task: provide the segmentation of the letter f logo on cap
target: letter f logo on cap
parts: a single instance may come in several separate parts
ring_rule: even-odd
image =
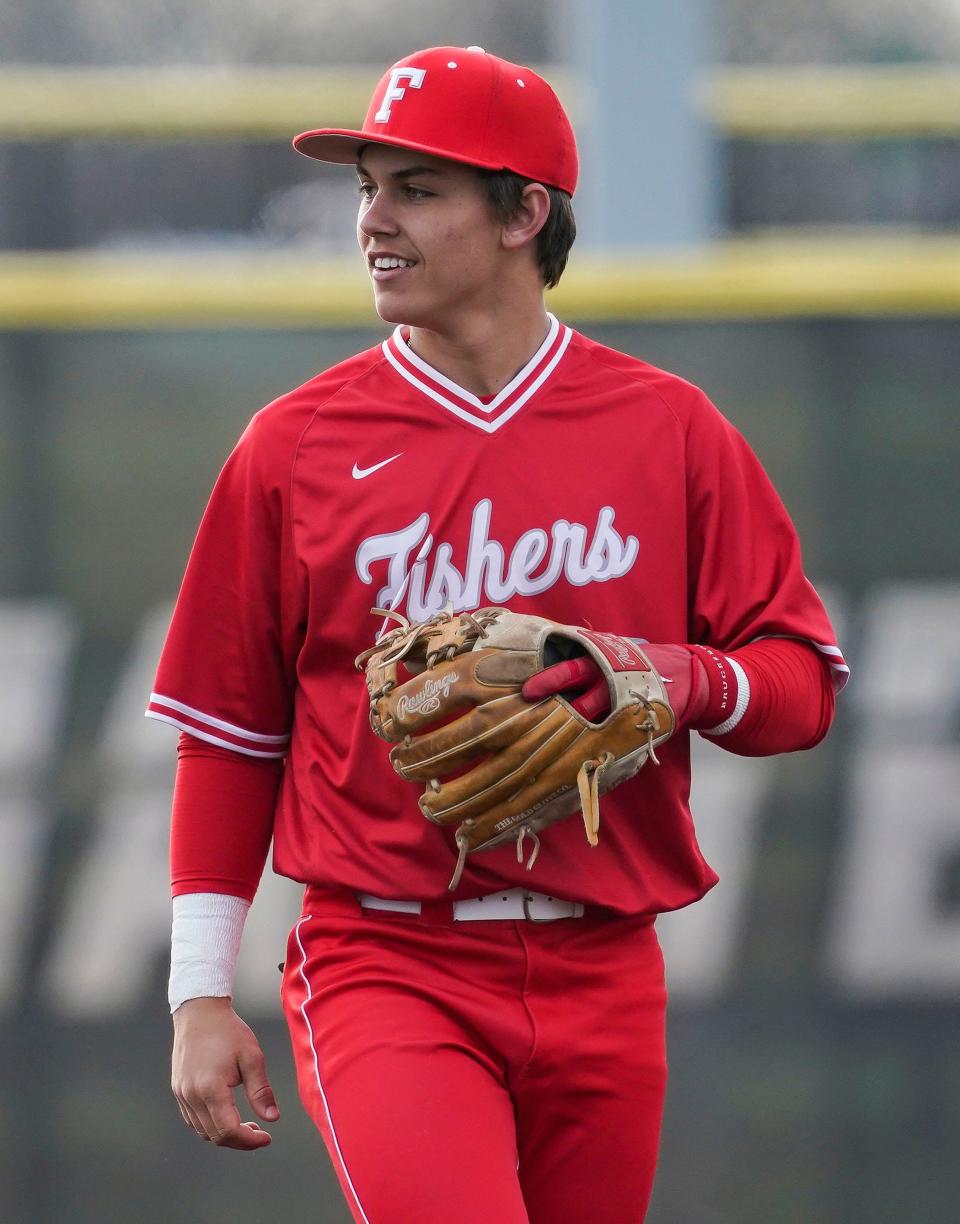
[[[400,67],[391,69],[389,85],[384,94],[380,107],[375,116],[375,123],[385,123],[389,121],[391,114],[391,107],[393,102],[402,100],[407,90],[398,83],[405,78],[409,81],[410,87],[420,89],[426,74],[426,69],[410,67]]]

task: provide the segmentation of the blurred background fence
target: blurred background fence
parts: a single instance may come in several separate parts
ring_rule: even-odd
[[[6,1063],[0,1094],[0,1219],[14,1221],[261,1221],[284,1215],[346,1221],[322,1148],[298,1108],[278,1004],[276,964],[298,903],[296,887],[273,879],[257,899],[243,954],[237,1006],[264,1040],[285,1115],[271,1150],[248,1158],[191,1142],[168,1095],[164,976],[169,907],[164,844],[173,768],[173,738],[141,718],[167,615],[212,478],[251,414],[272,398],[383,335],[354,246],[352,175],[295,156],[288,137],[306,126],[358,122],[381,67],[420,45],[472,43],[544,67],[573,111],[589,175],[576,206],[583,233],[551,306],[577,328],[700,383],[754,444],[799,524],[809,570],[828,599],[855,674],[830,739],[813,754],[747,763],[699,745],[694,800],[702,841],[723,882],[702,904],[661,921],[671,989],[671,1086],[652,1224],[950,1224],[958,1218],[960,1114],[960,557],[956,525],[960,452],[960,3],[956,0],[815,0],[798,7],[767,0],[685,0],[670,10],[618,0],[446,3],[417,0],[143,3],[37,0],[0,9],[0,1019]]]

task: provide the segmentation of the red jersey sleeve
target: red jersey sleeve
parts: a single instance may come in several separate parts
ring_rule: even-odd
[[[835,688],[840,689],[850,675],[823,604],[803,572],[800,540],[786,510],[762,466],[742,436],[700,392],[687,421],[687,461],[689,642],[731,651],[764,637],[788,637],[811,643],[829,665]]]
[[[286,754],[291,728],[296,661],[303,637],[305,594],[293,549],[291,534],[290,481],[299,431],[296,415],[266,408],[254,417],[220,473],[200,524],[163,649],[147,716],[173,724],[196,738],[252,757],[279,758]]]

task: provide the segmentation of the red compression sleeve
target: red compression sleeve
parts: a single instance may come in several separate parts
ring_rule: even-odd
[[[703,664],[709,692],[694,724],[700,731],[715,732],[707,736],[723,748],[740,755],[759,756],[811,748],[821,741],[832,723],[835,706],[835,695],[829,667],[811,644],[790,639],[773,638],[756,641],[726,655],[712,647],[690,647]],[[717,732],[729,719],[744,695],[731,660],[739,664],[749,683],[749,698],[741,716],[729,730]]]
[[[283,767],[283,760],[254,758],[206,743],[186,733],[181,733],[178,745],[178,763],[173,802],[170,846],[172,895],[197,892],[225,893],[253,901],[271,841],[275,799]]]

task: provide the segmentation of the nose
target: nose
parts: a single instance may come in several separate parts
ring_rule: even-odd
[[[384,234],[396,234],[398,229],[397,225],[384,192],[378,191],[371,200],[362,200],[358,216],[358,232],[368,237],[373,237]]]

